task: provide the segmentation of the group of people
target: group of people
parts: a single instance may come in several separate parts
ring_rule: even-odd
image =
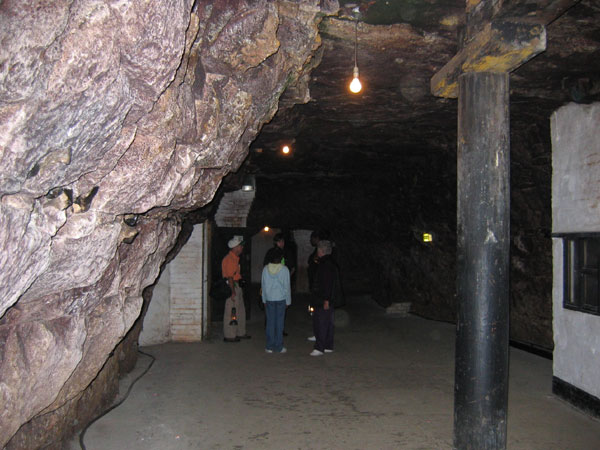
[[[310,355],[317,356],[332,352],[334,348],[334,308],[343,305],[343,295],[338,267],[333,256],[333,246],[327,235],[313,231],[310,244],[315,248],[308,261],[308,275],[311,300],[314,336],[309,337],[308,341],[314,341],[314,347]],[[274,245],[265,255],[261,279],[261,295],[265,308],[266,321],[265,328],[266,339],[265,352],[270,353],[284,353],[288,350],[283,345],[284,330],[286,309],[291,305],[291,280],[296,270],[294,258],[286,251],[284,235],[279,233],[274,236]],[[222,262],[222,276],[227,280],[232,292],[231,297],[226,300],[224,315],[224,341],[229,342],[238,342],[242,339],[251,337],[246,334],[245,323],[245,312],[242,289],[239,285],[241,278],[239,257],[243,250],[243,237],[235,236],[227,243],[230,250]]]

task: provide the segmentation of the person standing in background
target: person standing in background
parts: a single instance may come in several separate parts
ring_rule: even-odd
[[[295,256],[289,247],[286,247],[286,242],[283,233],[278,233],[274,235],[273,242],[273,247],[268,250],[264,257],[263,266],[265,266],[270,262],[272,254],[275,250],[280,249],[282,253],[283,257],[283,262],[288,269],[290,274],[290,278],[293,277],[296,269],[296,265]]]
[[[292,289],[292,285],[296,269],[296,254],[292,251],[291,246],[286,246],[286,241],[283,233],[280,232],[274,235],[273,240],[273,246],[266,253],[263,262],[263,267],[268,265],[271,260],[272,260],[274,252],[280,251],[282,256],[281,261],[288,269],[290,277],[290,289]],[[283,336],[287,336],[288,334],[284,329]]]
[[[317,246],[320,239],[318,231],[312,231],[310,238],[310,243],[314,250],[310,255],[308,259],[307,271],[309,286],[309,292],[312,292],[313,285],[314,279],[316,273],[318,261],[317,250]]]
[[[262,296],[262,300],[265,305],[266,319],[266,342],[265,351],[268,353],[284,353],[287,351],[283,344],[283,334],[286,308],[291,305],[290,273],[287,267],[283,263],[283,251],[279,248],[275,248],[270,254],[270,259],[263,269],[261,278]]]
[[[314,250],[310,255],[308,259],[307,270],[307,274],[309,286],[309,291],[312,295],[313,290],[314,280],[317,271],[319,258],[317,252],[317,246],[320,240],[319,232],[315,230],[311,233],[310,238],[310,243]],[[317,340],[313,332],[313,335],[307,338],[308,341],[314,342]],[[314,309],[311,314],[314,315]]]
[[[225,304],[223,321],[224,337],[224,342],[238,342],[242,339],[250,339],[251,336],[246,334],[246,316],[243,293],[240,283],[242,278],[240,267],[240,256],[243,251],[243,236],[234,236],[228,243],[229,251],[227,255],[223,258],[221,266],[222,270],[222,275],[228,282],[231,292],[231,296],[226,300]],[[235,307],[235,314],[232,313]]]
[[[315,344],[310,356],[319,356],[325,353],[333,352],[334,336],[334,306],[343,298],[342,294],[338,268],[331,255],[332,251],[332,245],[330,241],[326,240],[320,240],[317,246],[318,266],[315,277],[311,294],[311,305],[314,309],[313,316],[313,326],[315,338]]]

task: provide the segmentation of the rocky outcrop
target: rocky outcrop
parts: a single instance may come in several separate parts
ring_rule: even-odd
[[[210,202],[223,176],[239,167],[260,127],[275,114],[280,96],[290,86],[296,86],[297,101],[307,101],[305,78],[314,65],[313,56],[320,44],[317,25],[324,15],[335,12],[338,3],[326,1],[217,1],[193,4],[192,0],[109,2],[90,0],[68,0],[52,2],[2,2],[0,9],[0,255],[0,381],[2,409],[0,413],[0,446],[4,446],[23,424],[40,415],[58,410],[83,393],[140,314],[143,289],[153,282],[181,227],[180,214]]]

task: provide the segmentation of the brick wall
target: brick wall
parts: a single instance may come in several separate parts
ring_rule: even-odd
[[[203,331],[203,323],[205,287],[205,256],[204,252],[205,236],[205,224],[200,224],[195,226],[190,238],[177,256],[170,264],[170,328],[172,341],[198,341],[202,339]]]

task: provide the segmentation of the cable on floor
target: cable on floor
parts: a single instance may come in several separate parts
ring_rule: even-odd
[[[86,450],[84,442],[84,437],[86,432],[91,425],[104,416],[122,404],[128,397],[133,387],[136,383],[139,380],[148,372],[156,360],[156,358],[152,355],[144,352],[138,349],[138,352],[143,355],[150,357],[151,361],[147,368],[136,378],[133,381],[130,385],[124,397],[120,401],[113,405],[97,417],[87,424],[80,434],[79,439],[80,446],[82,450]]]

